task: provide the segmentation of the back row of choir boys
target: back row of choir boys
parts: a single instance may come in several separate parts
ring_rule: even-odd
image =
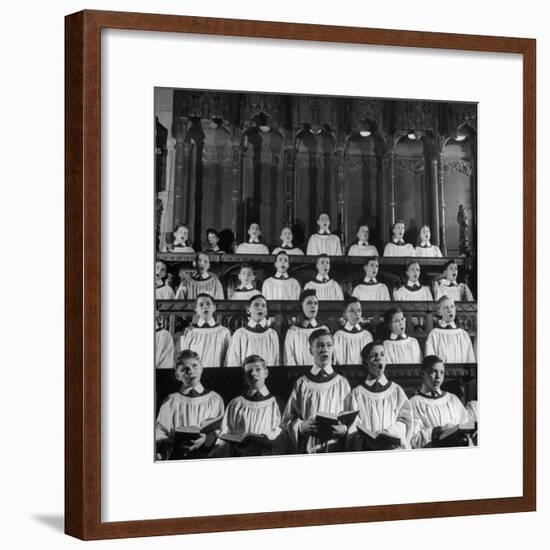
[[[458,429],[455,439],[439,440],[443,431],[477,419],[477,404],[473,402],[469,413],[456,396],[441,389],[445,374],[444,362],[435,355],[426,356],[422,364],[423,376],[419,393],[409,400],[401,387],[385,377],[386,347],[380,342],[370,342],[360,350],[361,362],[366,371],[366,379],[352,390],[346,378],[336,373],[332,366],[334,338],[327,329],[319,328],[309,335],[309,349],[312,359],[312,367],[296,381],[282,413],[277,400],[269,391],[266,382],[269,373],[264,359],[259,355],[248,355],[242,363],[246,385],[245,392],[230,401],[226,410],[220,395],[205,388],[200,381],[203,368],[198,353],[186,349],[177,356],[175,376],[182,384],[179,391],[168,396],[160,407],[156,425],[157,459],[258,455],[417,448],[435,446],[459,446],[472,444],[470,438]],[[177,436],[184,431],[194,436],[183,440]]]
[[[218,277],[210,272],[210,259],[206,253],[197,253],[195,261],[196,273],[192,276],[185,274],[175,294],[166,281],[166,265],[161,261],[156,262],[156,287],[155,294],[157,299],[195,299],[199,294],[206,293],[219,300],[224,300],[223,287]],[[264,280],[261,293],[269,300],[298,300],[302,289],[299,282],[288,274],[290,265],[287,251],[279,251],[274,262],[276,270],[274,275]],[[322,253],[316,261],[316,276],[305,284],[304,289],[315,289],[319,300],[344,300],[344,294],[339,283],[330,276],[330,257]],[[353,288],[352,296],[364,301],[391,301],[389,288],[377,279],[379,264],[377,256],[366,260],[364,280]],[[473,295],[466,284],[457,282],[458,266],[454,260],[450,260],[445,264],[442,277],[433,282],[434,294],[436,301],[442,296],[450,296],[456,301],[473,301]],[[421,268],[418,261],[411,259],[406,268],[407,283],[393,292],[393,300],[398,301],[432,301],[432,294],[430,288],[419,283]],[[261,292],[255,288],[255,276],[251,265],[241,265],[238,277],[239,283],[235,288],[228,291],[228,300],[245,300]]]
[[[424,225],[420,228],[418,244],[415,248],[412,244],[404,242],[405,226],[404,220],[397,220],[392,226],[392,239],[384,248],[383,257],[442,257],[440,249],[435,245],[430,244],[431,232],[429,226]],[[340,238],[330,231],[330,217],[325,213],[321,213],[317,219],[318,231],[309,238],[306,251],[306,255],[314,255],[325,254],[333,256],[343,256]],[[270,253],[268,247],[261,242],[261,227],[259,223],[251,223],[248,228],[248,241],[238,245],[235,250],[235,254],[242,254],[265,255]],[[357,241],[348,250],[348,256],[378,256],[378,250],[368,242],[369,234],[369,229],[367,225],[360,225],[357,234]],[[175,228],[173,235],[173,242],[169,248],[170,252],[195,253],[194,249],[189,244],[189,228],[184,224],[178,224]],[[271,254],[277,254],[281,249],[292,255],[304,255],[303,251],[293,245],[293,234],[290,226],[284,226],[280,235],[281,245],[273,250]],[[220,236],[214,228],[210,228],[205,232],[209,246],[206,252],[220,254],[226,253],[219,246]]]
[[[214,316],[216,305],[212,297],[204,293],[197,297],[195,307],[197,322],[188,327],[175,345],[169,332],[159,326],[156,335],[156,354],[157,368],[172,368],[174,353],[180,350],[190,349],[198,354],[204,367],[241,366],[245,358],[251,355],[260,355],[269,366],[288,365],[310,365],[312,360],[309,348],[309,336],[318,328],[328,329],[317,321],[319,302],[315,290],[309,289],[302,292],[299,298],[302,321],[290,327],[285,336],[282,361],[280,355],[279,334],[268,324],[268,304],[264,296],[257,295],[250,298],[247,307],[248,323],[231,334],[229,329],[216,323]],[[425,346],[425,355],[437,355],[447,363],[465,363],[476,362],[470,335],[455,324],[456,310],[454,300],[444,295],[439,301],[439,320],[437,326],[430,331]],[[344,312],[345,326],[334,334],[334,364],[348,365],[361,363],[360,353],[364,346],[373,340],[371,333],[362,326],[362,307],[359,299],[351,298],[345,304]],[[383,343],[388,362],[394,364],[417,364],[422,362],[422,353],[417,339],[406,334],[406,320],[401,309],[393,308],[385,313],[385,322],[390,336]]]

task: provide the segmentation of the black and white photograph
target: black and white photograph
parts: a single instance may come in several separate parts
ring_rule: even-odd
[[[154,89],[154,247],[150,267],[154,277],[155,323],[154,457],[156,461],[347,452],[393,451],[478,446],[477,329],[477,104],[429,99],[351,97],[165,88]]]

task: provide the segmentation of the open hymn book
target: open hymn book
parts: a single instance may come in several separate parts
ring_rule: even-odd
[[[217,416],[219,417],[210,418],[205,420],[198,425],[180,426],[175,429],[174,440],[175,444],[182,444],[191,443],[198,439],[203,434],[208,434],[220,429],[221,423],[223,416]]]
[[[334,425],[340,422],[345,425],[349,427],[353,422],[357,416],[359,412],[358,410],[354,410],[350,411],[343,411],[337,414],[328,413],[322,412],[318,412],[315,418],[315,422],[318,423],[328,425]]]
[[[357,428],[359,433],[363,436],[364,442],[366,447],[371,450],[388,450],[398,448],[401,446],[401,441],[399,437],[392,436],[384,432],[379,432],[377,433],[370,430],[363,424],[358,424]]]
[[[265,434],[247,433],[240,434],[230,433],[220,434],[219,439],[220,439],[228,443],[239,445],[257,444],[263,446],[270,447],[274,444]]]
[[[474,420],[460,424],[451,426],[442,430],[439,434],[435,433],[432,442],[432,447],[468,446],[470,443],[469,437],[477,431],[477,424]]]

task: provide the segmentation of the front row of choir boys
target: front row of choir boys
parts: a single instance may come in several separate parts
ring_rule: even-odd
[[[268,303],[261,294],[250,298],[247,308],[248,322],[231,336],[229,329],[217,323],[213,317],[217,307],[211,296],[203,293],[196,298],[195,309],[197,321],[188,327],[180,338],[175,347],[168,331],[157,326],[156,341],[156,368],[171,368],[170,357],[174,356],[175,350],[191,349],[200,356],[204,367],[217,367],[221,366],[236,367],[242,365],[245,358],[251,355],[259,355],[271,366],[285,365],[290,366],[311,364],[309,337],[316,328],[328,328],[318,322],[319,301],[315,290],[309,289],[302,292],[299,298],[301,313],[298,323],[290,327],[285,337],[281,362],[279,336],[268,324]],[[440,320],[427,336],[425,355],[437,355],[447,363],[467,363],[476,362],[472,342],[468,333],[455,324],[456,306],[451,298],[444,296],[439,301]],[[345,325],[334,334],[334,364],[348,365],[361,363],[361,349],[374,339],[361,323],[362,317],[361,301],[357,298],[352,298],[346,301],[343,313]],[[401,309],[393,308],[385,313],[384,321],[390,336],[383,342],[389,364],[419,364],[422,360],[422,354],[417,339],[406,334],[406,320]]]
[[[251,456],[262,454],[309,453],[344,451],[417,448],[432,446],[444,429],[466,422],[472,418],[457,397],[441,390],[445,373],[443,361],[433,354],[424,358],[422,383],[418,394],[408,399],[403,389],[385,376],[386,356],[382,342],[370,342],[361,351],[362,364],[366,372],[366,379],[352,390],[346,378],[336,373],[332,367],[333,337],[326,328],[315,329],[309,338],[312,367],[296,381],[282,414],[276,399],[266,386],[268,371],[265,361],[258,355],[250,355],[243,362],[246,387],[243,394],[231,400],[226,410],[220,396],[201,385],[202,366],[197,354],[188,349],[177,356],[175,375],[182,384],[179,391],[168,396],[160,407],[156,428],[157,458],[197,458],[227,456]],[[197,434],[195,440],[175,443],[176,429],[200,425],[217,419],[221,420],[214,431]],[[343,418],[327,423],[322,420],[328,413]],[[386,445],[373,447],[373,441],[382,438]],[[460,443],[468,446],[472,442],[467,438]],[[340,413],[353,412],[347,419]],[[227,435],[244,437],[230,439]]]
[[[383,256],[419,257],[442,257],[440,249],[430,243],[431,233],[429,226],[424,225],[420,228],[419,237],[419,244],[415,248],[412,244],[404,242],[405,224],[403,220],[396,220],[392,225],[392,240],[386,244]],[[327,213],[321,213],[317,218],[318,231],[309,237],[306,251],[307,255],[314,255],[325,254],[335,256],[343,255],[341,242],[338,236],[331,233],[330,228],[331,222]],[[261,227],[259,223],[253,221],[248,228],[248,241],[238,245],[235,250],[235,254],[243,254],[266,255],[270,253],[267,246],[261,242]],[[378,256],[378,251],[375,246],[368,244],[369,230],[368,225],[361,225],[357,232],[357,242],[352,245],[348,252],[348,256]],[[185,224],[178,224],[175,228],[173,234],[173,241],[169,251],[185,253],[194,253],[194,249],[189,244],[189,230]],[[284,226],[280,235],[281,245],[273,250],[271,254],[277,254],[281,249],[292,255],[303,255],[303,251],[294,246],[291,226]],[[220,236],[214,228],[208,228],[206,234],[209,247],[205,252],[216,254],[224,254],[219,245]]]
[[[222,285],[218,277],[210,271],[210,259],[206,253],[197,253],[194,263],[196,271],[191,277],[185,272],[176,293],[165,283],[166,273],[166,265],[159,260],[156,264],[156,287],[155,294],[157,299],[194,299],[202,293],[210,294],[214,299],[224,300],[224,293]],[[288,274],[289,258],[287,251],[282,250],[277,253],[274,265],[276,270],[275,274],[263,281],[261,293],[269,300],[298,300],[301,290],[300,283]],[[319,254],[316,263],[316,276],[305,284],[304,289],[316,289],[319,300],[329,300],[340,301],[345,298],[340,284],[330,276],[331,263],[329,255]],[[391,301],[391,296],[387,286],[378,280],[379,262],[377,257],[368,258],[364,267],[365,275],[364,280],[353,288],[352,295],[364,301]],[[434,294],[436,300],[445,295],[452,297],[456,301],[473,301],[473,296],[468,286],[464,283],[458,283],[458,266],[454,260],[450,260],[445,264],[442,278],[434,282]],[[397,301],[432,301],[432,294],[429,287],[422,285],[419,281],[421,267],[417,260],[411,260],[406,267],[407,283],[394,291],[393,298]],[[254,286],[255,278],[253,268],[248,264],[241,266],[238,276],[239,282],[236,287],[228,292],[228,300],[245,300],[260,292]]]

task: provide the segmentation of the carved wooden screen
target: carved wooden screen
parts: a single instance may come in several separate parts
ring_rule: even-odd
[[[256,126],[244,132],[243,147],[245,153],[244,172],[242,182],[243,191],[242,196],[243,219],[242,230],[244,239],[246,239],[246,229],[251,222],[261,222],[262,230],[262,240],[272,248],[278,246],[281,229],[285,222],[285,169],[284,138],[282,133],[274,128],[266,127],[266,131],[261,131]]]
[[[380,223],[379,215],[380,207],[381,159],[373,136],[362,137],[359,133],[355,133],[350,136],[344,154],[344,233],[346,237],[346,246],[353,244],[358,227],[365,224],[370,228],[369,242],[373,243],[379,239],[378,231]]]
[[[443,184],[443,201],[445,213],[445,235],[447,255],[456,257],[461,251],[461,243],[460,226],[464,227],[464,220],[467,219],[466,238],[471,239],[473,234],[472,225],[475,221],[475,213],[472,208],[473,202],[473,165],[474,161],[472,147],[472,140],[468,138],[464,141],[460,142],[453,140],[448,141],[442,150],[441,165]]]

